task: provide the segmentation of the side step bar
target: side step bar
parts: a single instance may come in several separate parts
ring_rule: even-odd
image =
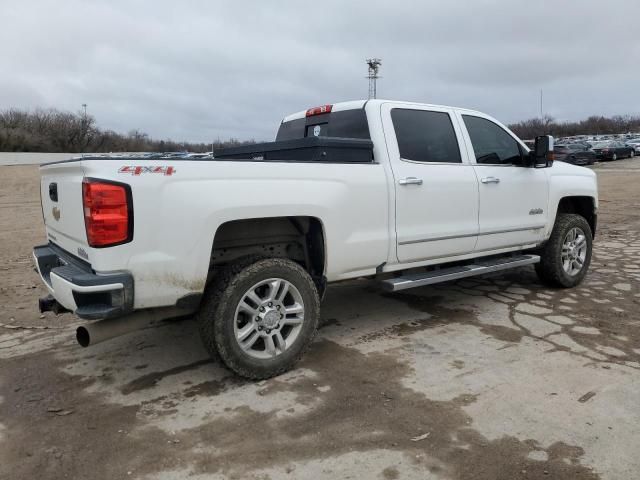
[[[532,264],[539,263],[540,259],[539,255],[517,255],[477,261],[467,265],[444,268],[426,272],[411,273],[398,277],[385,280],[381,282],[384,289],[390,291],[396,291],[470,277],[509,269]]]

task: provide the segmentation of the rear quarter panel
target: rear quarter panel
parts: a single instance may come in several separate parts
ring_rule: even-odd
[[[136,162],[132,160],[90,160],[84,162],[85,176],[124,182],[132,187],[134,217],[134,235],[131,243],[104,249],[88,249],[89,260],[96,271],[128,270],[133,274],[135,282],[135,308],[172,305],[181,297],[190,293],[201,293],[204,289],[215,232],[224,223],[233,220],[282,216],[316,216],[323,224],[326,247],[326,275],[329,281],[374,273],[376,266],[386,260],[388,248],[388,202],[386,177],[381,164],[326,164],[224,161],[200,161],[168,160]],[[119,173],[123,167],[138,164],[173,168],[172,176],[158,173]]]

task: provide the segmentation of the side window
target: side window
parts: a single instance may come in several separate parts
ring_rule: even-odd
[[[516,162],[521,156],[521,152],[517,141],[502,128],[496,124],[486,119],[468,115],[462,115],[472,143],[477,164],[511,164]]]
[[[424,162],[462,163],[458,144],[449,113],[407,109],[392,109],[391,115],[401,157],[405,159]]]

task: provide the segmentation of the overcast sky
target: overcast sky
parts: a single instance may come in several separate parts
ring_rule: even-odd
[[[482,110],[507,123],[539,115],[540,88],[544,93],[544,112],[562,120],[576,120],[592,114],[640,114],[640,1],[557,0],[379,1],[180,1],[0,0],[0,109],[47,107],[78,111],[84,102],[100,126],[122,132],[137,128],[156,138],[197,141],[230,138],[271,140],[283,115],[317,105],[367,97],[366,58],[375,56],[383,59],[377,97],[461,106]]]

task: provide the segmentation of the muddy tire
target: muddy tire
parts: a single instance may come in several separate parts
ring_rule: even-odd
[[[203,343],[211,355],[219,357],[230,370],[243,377],[256,380],[269,378],[280,374],[292,368],[302,356],[313,340],[318,328],[320,302],[316,286],[307,272],[299,265],[291,260],[279,258],[257,259],[253,258],[240,261],[221,270],[209,287],[197,317]]]
[[[590,226],[584,217],[576,214],[559,214],[557,218],[550,238],[540,252],[541,261],[534,267],[540,280],[545,284],[553,287],[566,288],[571,288],[581,283],[587,272],[590,264],[592,252],[592,234]]]

